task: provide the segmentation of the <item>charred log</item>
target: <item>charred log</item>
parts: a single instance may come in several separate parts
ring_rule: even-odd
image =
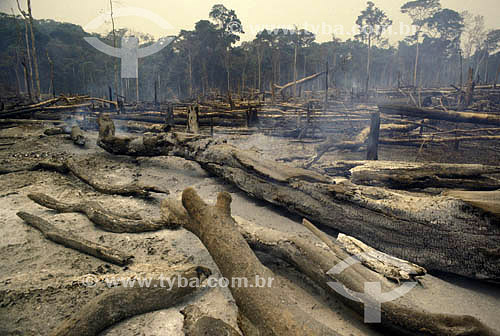
[[[24,212],[19,212],[16,214],[29,225],[37,229],[48,239],[56,243],[78,251],[95,257],[108,262],[122,266],[130,263],[133,256],[125,254],[119,251],[85,239],[70,232],[59,229],[49,222],[37,216]]]

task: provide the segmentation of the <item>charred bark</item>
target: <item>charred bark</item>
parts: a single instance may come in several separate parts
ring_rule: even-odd
[[[306,335],[338,335],[337,333],[315,320],[296,306],[288,305],[283,302],[284,295],[278,281],[270,270],[262,265],[237,229],[236,224],[231,216],[230,209],[231,196],[227,193],[219,193],[216,206],[209,206],[202,201],[193,189],[186,189],[182,196],[182,201],[190,219],[185,223],[185,228],[198,236],[208,250],[224,276],[229,279],[242,278],[248,279],[248,286],[238,286],[233,283],[228,285],[241,313],[259,330],[261,335],[301,336]],[[262,288],[257,282],[257,276],[261,279],[265,279],[266,285]]]
[[[97,201],[85,201],[71,204],[58,201],[47,195],[38,193],[39,194],[29,194],[28,197],[38,204],[56,211],[60,213],[67,213],[76,212],[84,214],[97,226],[107,231],[117,233],[136,233],[154,231],[165,229],[177,229],[178,225],[169,223],[159,219],[157,220],[144,219],[139,216],[126,216],[114,213],[105,209]]]
[[[138,287],[116,287],[108,290],[90,301],[72,316],[51,333],[51,336],[95,336],[108,327],[133,316],[171,307],[181,302],[184,298],[197,290],[196,286],[184,286],[179,283],[179,279],[196,279],[200,281],[211,274],[210,270],[206,268],[198,266],[176,274],[172,274],[171,279],[174,279],[173,287],[169,289],[162,279],[151,281],[150,286]]]
[[[85,239],[70,232],[59,229],[49,222],[37,216],[24,212],[18,212],[17,215],[29,225],[37,229],[48,239],[56,243],[78,251],[95,257],[108,262],[122,266],[129,264],[133,256],[125,254],[119,251]]]
[[[223,178],[251,196],[282,207],[293,213],[309,219],[314,222],[329,226],[354,237],[384,252],[420,265],[429,270],[440,270],[474,278],[500,280],[500,260],[482,253],[484,249],[496,248],[500,243],[500,228],[495,217],[476,207],[454,198],[392,191],[381,188],[354,185],[348,181],[335,181],[313,172],[262,159],[258,153],[238,148],[204,138],[188,137],[171,134],[166,137],[156,137],[153,143],[164,144],[162,148],[155,147],[153,151],[145,145],[139,150],[132,146],[114,147],[116,137],[101,140],[105,149],[116,154],[151,156],[167,153],[195,161],[212,174]],[[147,143],[145,139],[136,142]]]

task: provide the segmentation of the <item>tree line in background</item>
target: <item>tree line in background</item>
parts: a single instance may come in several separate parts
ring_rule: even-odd
[[[222,5],[214,5],[207,19],[198,21],[193,30],[182,30],[171,45],[152,56],[139,60],[139,78],[137,87],[140,100],[154,100],[156,91],[158,100],[196,98],[215,93],[240,93],[270,91],[274,85],[280,86],[329,69],[329,86],[363,93],[374,87],[434,87],[465,84],[465,74],[472,68],[476,83],[497,83],[500,71],[500,29],[487,31],[483,17],[465,11],[461,13],[441,7],[439,0],[413,0],[403,5],[400,10],[409,16],[416,28],[414,34],[399,42],[397,46],[389,45],[385,34],[392,20],[370,0],[356,21],[360,33],[353,39],[342,41],[334,36],[330,42],[317,43],[313,33],[303,29],[284,29],[264,30],[258,33],[253,41],[236,45],[245,29],[235,12]],[[128,82],[119,80],[119,60],[95,50],[83,38],[87,36],[97,36],[110,45],[120,47],[121,37],[131,35],[138,36],[144,46],[155,42],[151,36],[123,29],[115,30],[112,14],[113,30],[106,36],[86,33],[80,26],[48,20],[33,20],[30,4],[27,0],[28,12],[24,12],[18,5],[21,15],[0,13],[0,82],[3,90],[18,94],[27,93],[36,101],[42,93],[56,94],[65,93],[108,97],[111,88],[114,100],[119,93],[135,100]],[[323,79],[306,83],[305,90],[323,90],[327,84]],[[295,85],[288,95],[293,96],[300,94]]]

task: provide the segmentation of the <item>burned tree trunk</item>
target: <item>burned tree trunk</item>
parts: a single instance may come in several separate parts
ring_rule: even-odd
[[[380,112],[374,112],[371,116],[371,122],[370,133],[368,139],[367,160],[378,160],[378,149],[380,129]]]
[[[200,107],[192,105],[188,107],[188,117],[187,128],[187,132],[197,134],[199,133],[199,122],[198,124],[199,112],[198,114],[199,108]]]
[[[141,216],[126,216],[122,214],[117,214],[105,209],[97,201],[85,201],[71,204],[58,201],[47,195],[43,194],[29,194],[28,197],[33,201],[40,205],[56,211],[60,213],[67,213],[76,212],[85,214],[95,225],[107,231],[117,233],[134,233],[154,231],[165,229],[176,229],[180,225],[173,224],[160,220],[143,219]]]
[[[239,285],[231,281],[229,287],[241,313],[259,330],[260,335],[268,336],[339,335],[319,322],[318,322],[294,305],[288,305],[283,302],[283,294],[278,281],[270,270],[262,265],[243,237],[239,232],[230,211],[231,196],[227,193],[219,193],[216,206],[208,206],[196,193],[193,189],[186,189],[182,196],[182,201],[190,220],[185,223],[185,228],[192,232],[199,237],[210,253],[225,278],[230,279],[244,279],[248,280],[248,285]]]
[[[157,310],[164,309],[177,305],[187,296],[196,291],[198,287],[192,286],[184,286],[180,283],[181,279],[189,279],[189,281],[195,279],[200,282],[210,275],[211,271],[203,267],[193,267],[182,272],[173,273],[171,279],[174,279],[173,286],[169,288],[163,278],[157,280],[153,280],[149,286],[121,287],[112,288],[90,301],[71,317],[65,321],[55,330],[49,335],[54,336],[95,336],[108,327],[113,325],[127,318],[138,315]]]
[[[450,164],[428,163],[413,163],[407,162],[385,161],[372,162],[370,161],[338,161],[324,168],[328,174],[339,176],[349,176],[351,182],[360,185],[383,187],[406,190],[421,188],[457,188],[471,190],[495,190],[500,188],[500,181],[491,175],[500,174],[500,167],[496,166],[489,166],[474,164]]]
[[[48,239],[54,242],[73,249],[87,254],[108,262],[122,266],[129,264],[133,256],[125,254],[119,251],[85,239],[74,234],[68,231],[64,231],[59,229],[55,226],[47,221],[37,216],[24,212],[20,212],[16,214],[31,226],[37,229]]]
[[[311,242],[310,237],[309,239],[256,225],[252,223],[238,218],[237,220],[239,230],[253,249],[269,254],[286,261],[321,287],[330,295],[338,298],[360,315],[364,315],[364,304],[357,299],[347,299],[334,290],[329,284],[335,281],[352,291],[359,292],[364,292],[365,283],[370,282],[380,283],[384,293],[393,290],[400,285],[383,278],[365,265],[364,261],[351,265],[340,273],[330,272],[333,268],[346,260],[350,254],[357,254],[360,250],[350,250],[350,245],[338,240],[329,244],[330,250]],[[432,313],[416,307],[414,303],[404,297],[381,304],[381,322],[384,331],[396,334],[427,334],[446,336],[473,335],[494,336],[499,334],[474,317],[464,315],[440,314]],[[403,264],[400,269],[392,268],[400,275],[409,269]],[[363,247],[365,253],[373,253],[370,248]],[[377,263],[382,262],[376,258]]]
[[[416,117],[425,119],[442,120],[461,123],[469,123],[491,125],[495,125],[500,126],[500,117],[496,115],[492,114],[479,113],[446,111],[434,109],[427,109],[404,105],[379,105],[379,108],[382,113],[396,115],[404,115],[412,117]]]
[[[329,237],[320,232],[321,239],[326,245],[328,249],[314,241],[313,237],[306,237],[274,230],[255,224],[237,216],[233,217],[238,229],[253,250],[266,253],[287,262],[327,292],[331,296],[339,298],[360,315],[364,315],[364,307],[357,299],[348,300],[328,285],[334,280],[353,291],[364,292],[364,283],[369,282],[380,282],[384,292],[388,292],[398,287],[401,281],[418,281],[417,277],[425,276],[425,271],[422,267],[384,254],[351,237],[340,235],[337,241],[331,241]],[[382,317],[381,323],[385,330],[389,330],[405,334],[412,334],[427,330],[434,335],[461,335],[464,331],[476,335],[495,335],[497,334],[474,317],[446,314],[435,314],[415,307],[414,303],[409,299],[401,297],[395,301],[382,303],[380,308]],[[193,220],[179,201],[166,200],[162,201],[162,214],[165,221],[180,224],[185,227],[191,227]],[[360,263],[355,263],[341,273],[329,272],[337,265],[347,260],[353,255],[360,259]],[[246,320],[244,315],[240,314],[240,328],[245,331]],[[234,252],[221,249],[217,254],[230,254]],[[308,228],[315,227],[311,224]],[[312,229],[317,234],[318,230]],[[209,239],[208,235],[203,239]]]
[[[263,159],[254,151],[244,150],[199,136],[188,136],[174,133],[165,135],[123,140],[122,138],[111,137],[100,139],[101,147],[115,154],[138,156],[173,155],[196,161],[209,172],[225,179],[251,196],[270,202],[315,222],[331,227],[359,239],[381,251],[423,266],[427,269],[446,271],[474,278],[500,280],[500,259],[481,253],[485,249],[497,248],[500,243],[500,228],[495,217],[458,199],[442,196],[431,196],[356,185],[344,180],[335,181],[316,173]]]
[[[75,145],[83,147],[86,143],[86,138],[83,131],[81,130],[79,126],[73,126],[71,130],[71,139],[74,143]]]

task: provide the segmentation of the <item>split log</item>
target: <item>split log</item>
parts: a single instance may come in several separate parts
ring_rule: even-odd
[[[37,229],[48,239],[56,243],[89,255],[93,256],[102,260],[108,262],[122,266],[129,264],[133,258],[133,256],[125,254],[117,250],[85,239],[70,232],[59,229],[49,222],[37,216],[24,212],[18,212],[17,216],[24,220],[29,225]]]
[[[170,308],[180,303],[187,296],[195,292],[198,287],[181,285],[180,279],[196,280],[199,284],[211,274],[210,270],[204,267],[197,266],[181,272],[174,272],[170,278],[173,282],[172,288],[169,288],[165,281],[169,277],[152,280],[150,286],[116,287],[108,290],[90,301],[71,317],[65,321],[50,334],[52,336],[97,336],[100,332],[113,325],[125,319],[138,315],[158,310]]]
[[[141,152],[134,146],[114,147],[116,136],[101,140],[103,148],[115,154],[151,156],[159,152],[183,157],[197,162],[206,170],[216,176],[221,177],[251,196],[284,208],[293,213],[352,236],[385,253],[419,264],[429,270],[437,270],[454,273],[473,278],[500,280],[500,260],[480,253],[484,249],[495,248],[500,245],[500,227],[496,218],[462,201],[442,196],[432,196],[357,185],[341,180],[335,181],[316,173],[268,160],[263,160],[258,152],[239,149],[233,146],[205,138],[170,135],[166,137],[155,137],[157,146],[153,150],[144,145]],[[146,138],[134,141],[144,143]]]
[[[484,192],[474,191],[451,190],[445,192],[444,195],[454,197],[459,199],[494,216],[500,220],[500,190],[490,191],[482,191]],[[500,256],[500,248],[496,250],[499,251],[497,255]]]
[[[196,193],[193,189],[186,189],[182,195],[182,202],[189,215],[190,220],[185,224],[185,228],[195,234],[203,243],[210,253],[225,278],[232,279],[248,279],[248,286],[239,286],[231,281],[229,288],[241,313],[258,329],[261,335],[273,336],[334,335],[338,334],[314,319],[296,306],[288,305],[283,302],[284,294],[275,276],[269,269],[262,265],[243,237],[238,231],[230,212],[231,196],[227,193],[219,193],[216,206],[208,206]],[[259,279],[264,279],[265,283],[264,287],[259,284]]]
[[[252,249],[266,253],[283,260],[295,267],[297,271],[307,276],[320,287],[326,290],[328,294],[343,301],[360,315],[364,315],[364,308],[362,304],[349,300],[332,289],[327,283],[337,281],[353,291],[364,292],[364,282],[381,282],[384,293],[397,288],[396,283],[386,279],[402,282],[409,280],[414,281],[425,274],[425,270],[420,266],[392,257],[374,249],[351,237],[340,235],[336,241],[332,241],[325,235],[321,240],[329,247],[329,251],[308,238],[259,226],[235,215],[233,218],[239,230]],[[445,314],[435,314],[418,308],[410,301],[404,298],[400,298],[394,301],[383,303],[381,308],[382,316],[382,327],[407,334],[419,334],[423,329],[434,335],[461,335],[465,330],[477,335],[498,335],[489,328],[473,317]],[[189,226],[192,220],[179,201],[165,200],[162,203],[162,214],[166,220],[171,220],[184,226]],[[339,274],[328,274],[328,271],[352,255],[357,255],[363,253],[360,257],[360,263],[353,265]],[[244,322],[246,316],[240,316]]]
[[[86,140],[86,138],[83,131],[81,130],[79,126],[73,126],[71,130],[71,140],[73,141],[75,145],[81,146],[85,146]]]
[[[429,163],[413,163],[407,162],[385,161],[372,162],[370,161],[340,161],[327,168],[329,172],[334,172],[338,175],[346,176],[350,176],[350,181],[359,185],[387,187],[394,189],[437,188],[457,188],[469,190],[495,190],[500,188],[500,180],[487,175],[500,174],[500,167],[496,166],[488,166],[476,164],[451,164]]]
[[[169,223],[162,220],[150,220],[135,216],[126,216],[114,213],[105,209],[96,201],[83,201],[71,204],[58,201],[45,194],[38,193],[27,195],[31,200],[40,205],[56,211],[60,213],[67,213],[76,212],[84,214],[97,226],[107,231],[117,233],[136,233],[154,231],[165,229],[175,229],[179,227],[178,225]]]
[[[417,107],[405,105],[378,105],[381,113],[393,115],[402,115],[425,119],[442,120],[459,123],[469,123],[478,124],[495,125],[500,126],[500,116],[492,114],[479,113],[463,112],[446,111],[434,109],[417,108]]]
[[[307,227],[313,234],[327,245],[334,254],[337,250],[339,245],[347,252],[351,255],[359,256],[361,263],[370,269],[382,275],[388,279],[397,281],[398,282],[406,280],[414,280],[416,276],[421,276],[425,275],[427,271],[423,268],[407,261],[400,259],[394,257],[376,250],[371,247],[352,237],[340,233],[335,244],[325,233],[317,228],[310,222],[306,219],[303,219],[303,225]]]

